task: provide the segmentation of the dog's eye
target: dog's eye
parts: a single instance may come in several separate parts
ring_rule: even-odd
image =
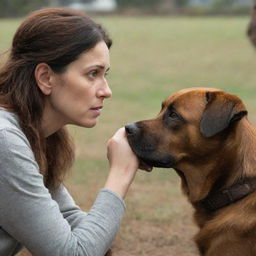
[[[169,118],[173,119],[174,120],[179,119],[179,118],[178,114],[172,111],[172,112],[169,113]]]

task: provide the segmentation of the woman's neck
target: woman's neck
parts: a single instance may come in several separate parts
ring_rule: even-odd
[[[53,109],[50,104],[46,100],[46,102],[43,114],[42,123],[42,130],[44,134],[45,137],[47,137],[58,131],[60,129],[67,124],[60,118],[59,117],[60,115],[55,111]]]

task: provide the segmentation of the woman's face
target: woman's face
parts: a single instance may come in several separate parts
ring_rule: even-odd
[[[105,76],[110,67],[109,50],[105,42],[101,41],[92,49],[84,53],[82,53],[78,59],[68,65],[64,73],[58,74],[54,73],[51,81],[52,85],[52,90],[49,96],[48,105],[53,114],[55,120],[64,124],[73,124],[89,128],[95,126],[104,104],[104,99],[111,97],[112,93],[109,87]]]

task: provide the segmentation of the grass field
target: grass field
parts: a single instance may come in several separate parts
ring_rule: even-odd
[[[69,127],[77,144],[77,160],[72,172],[66,183],[77,202],[85,211],[89,210],[99,190],[103,186],[108,170],[108,164],[106,158],[106,142],[118,128],[132,121],[149,118],[158,113],[162,100],[170,94],[180,89],[188,87],[215,87],[224,89],[241,97],[248,107],[250,119],[254,122],[256,118],[256,52],[250,44],[246,37],[246,28],[250,17],[187,18],[183,17],[147,17],[137,18],[114,16],[116,17],[96,17],[97,20],[105,25],[114,41],[111,51],[111,71],[108,79],[113,92],[112,100],[107,100],[102,116],[97,126],[92,129],[85,129],[74,127]],[[164,256],[168,255],[193,256],[198,254],[191,239],[196,230],[192,220],[192,209],[183,196],[179,188],[179,179],[173,170],[156,169],[151,173],[139,172],[126,198],[127,210],[120,231],[113,245],[114,255],[121,256],[145,255]],[[8,48],[13,34],[20,20],[0,20],[0,51],[4,52]]]

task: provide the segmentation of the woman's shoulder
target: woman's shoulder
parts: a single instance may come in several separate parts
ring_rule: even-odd
[[[19,122],[18,120],[18,116],[15,114],[1,107],[0,108],[0,130],[9,129],[16,129],[20,130]]]
[[[19,124],[19,120],[16,114],[13,113],[6,110],[7,109],[0,108],[0,146],[3,150],[3,147],[7,147],[11,145],[20,146],[30,147],[29,143],[25,135],[21,129]]]
[[[17,178],[21,179],[23,174],[24,178],[30,172],[27,170],[33,170],[32,173],[38,173],[38,166],[35,160],[34,154],[27,138],[21,129],[19,125],[19,121],[18,117],[14,114],[3,109],[0,109],[0,182],[4,180],[13,175]],[[16,174],[19,173],[19,176]],[[36,170],[36,172],[33,171]]]

